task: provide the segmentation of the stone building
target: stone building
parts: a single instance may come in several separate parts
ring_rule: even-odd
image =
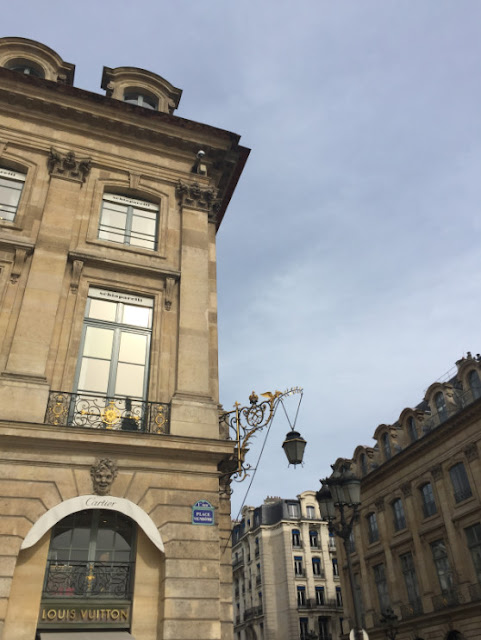
[[[249,153],[235,134],[173,115],[182,92],[157,74],[131,67],[103,68],[102,95],[74,87],[74,67],[45,45],[21,38],[2,38],[0,46],[0,637],[7,640],[104,638],[228,640],[232,636],[231,563],[226,544],[230,534],[230,504],[217,466],[232,455],[233,444],[219,431],[216,294],[216,233]]]
[[[342,621],[342,594],[340,584],[335,539],[329,535],[327,523],[321,521],[314,491],[304,491],[296,501],[270,497],[259,508],[243,507],[242,520],[234,525],[232,544],[234,604],[234,631],[236,640],[306,640],[314,635],[320,640],[337,640],[340,636]]]
[[[426,391],[423,401],[415,407],[404,409],[395,424],[379,426],[374,433],[375,447],[358,446],[351,460],[339,459],[335,465],[337,469],[347,464],[361,479],[361,503],[350,546],[356,587],[355,591],[364,619],[364,626],[372,640],[385,639],[386,623],[382,623],[382,613],[391,607],[397,619],[392,621],[393,630],[397,629],[397,640],[478,640],[481,636],[481,468],[479,456],[481,433],[481,358],[468,353],[445,380],[433,383]],[[345,564],[344,549],[339,549],[343,567],[342,577],[345,590],[346,617],[352,617],[353,607]]]

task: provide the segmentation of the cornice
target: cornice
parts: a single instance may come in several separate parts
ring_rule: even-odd
[[[117,260],[100,255],[83,251],[79,251],[73,250],[68,253],[69,258],[72,262],[76,260],[84,262],[88,266],[100,267],[116,271],[130,271],[150,277],[161,278],[165,278],[170,277],[176,280],[180,279],[180,271],[168,267],[144,265],[139,262],[134,262],[135,255],[132,256],[132,261],[128,262],[123,260]]]

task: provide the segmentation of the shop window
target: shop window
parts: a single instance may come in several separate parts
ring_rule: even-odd
[[[0,220],[14,221],[18,208],[19,203],[26,177],[25,174],[17,172],[4,168],[0,167]]]
[[[406,528],[406,520],[403,506],[402,501],[400,498],[393,501],[392,506],[394,526],[395,530],[398,531]]]
[[[130,599],[132,595],[136,525],[130,518],[118,512],[109,510],[92,509],[77,512],[65,518],[56,524],[52,532],[43,592],[43,598],[60,598],[69,597],[117,599]]]
[[[437,509],[434,497],[433,489],[431,484],[432,483],[428,482],[420,488],[420,490],[422,501],[423,513],[425,518],[429,517],[437,513]]]
[[[466,470],[463,463],[459,462],[449,469],[449,472],[453,488],[455,502],[458,503],[472,496],[472,492]]]
[[[119,195],[106,193],[103,197],[98,236],[102,240],[153,250],[157,249],[157,237],[159,210],[159,206],[150,202]]]

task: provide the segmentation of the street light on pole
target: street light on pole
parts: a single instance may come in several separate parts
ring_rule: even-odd
[[[328,521],[330,532],[335,534],[343,540],[346,556],[349,580],[354,610],[354,640],[363,640],[367,636],[362,628],[362,618],[359,604],[356,594],[356,589],[350,554],[349,542],[360,504],[360,480],[350,469],[350,465],[345,464],[339,469],[334,468],[333,472],[330,477],[321,480],[322,486],[316,495],[322,518]],[[346,509],[351,509],[351,516],[347,518]],[[339,514],[339,521],[335,520]]]

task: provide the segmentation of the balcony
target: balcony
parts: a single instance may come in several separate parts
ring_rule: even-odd
[[[246,621],[255,617],[260,616],[263,614],[263,609],[262,605],[261,605],[247,609],[246,610],[244,614],[244,620]]]
[[[459,588],[454,587],[448,591],[446,591],[439,595],[433,596],[432,601],[434,610],[438,611],[451,606],[456,606],[465,602],[465,598],[463,594]]]
[[[321,604],[314,598],[308,598],[303,606],[309,609],[315,609],[324,610],[331,609],[329,610],[342,608],[342,605],[338,603],[336,599],[325,599]]]
[[[99,562],[70,562],[60,563],[56,561],[48,561],[43,592],[43,598],[67,598],[71,599],[78,598],[101,598],[130,600],[132,596],[133,575],[135,563]]]
[[[115,430],[156,434],[162,435],[169,433],[170,405],[165,403],[151,402],[136,400],[124,397],[108,397],[85,393],[80,394],[66,392],[50,391],[45,418],[45,424],[83,428]]]
[[[241,568],[243,565],[244,567],[244,555],[242,552],[237,558],[236,556],[232,562],[233,571],[234,570]]]
[[[406,620],[423,614],[423,609],[422,602],[420,599],[407,603],[409,604],[401,604],[400,610],[401,614],[402,620]]]

